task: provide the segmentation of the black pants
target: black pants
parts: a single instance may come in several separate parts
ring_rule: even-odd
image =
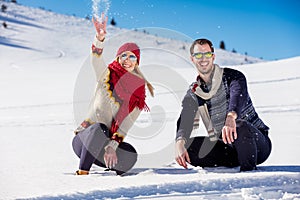
[[[109,129],[103,124],[97,123],[90,126],[86,129],[78,133],[73,139],[72,145],[75,153],[80,158],[79,169],[89,171],[92,165],[95,164],[101,167],[105,167],[104,156],[105,151],[104,148],[109,141]],[[119,143],[116,153],[118,158],[118,162],[112,170],[116,171],[118,175],[128,171],[133,167],[137,160],[137,153],[133,146],[125,142]]]
[[[206,137],[198,137],[192,138],[188,142],[188,152],[193,166],[210,167],[222,166],[229,167],[235,167],[240,166],[240,171],[246,171],[256,169],[256,165],[263,163],[267,159],[270,154],[271,150],[271,142],[267,134],[261,132],[249,123],[243,120],[237,120],[237,132],[238,138],[231,144],[225,144],[223,141],[219,140],[216,142],[212,142]]]

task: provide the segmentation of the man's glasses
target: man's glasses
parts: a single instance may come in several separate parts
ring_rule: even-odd
[[[126,55],[128,54],[124,53],[123,54],[122,53],[120,57],[122,61],[125,61],[129,56],[130,61],[133,62],[137,61],[137,57],[136,56],[131,54],[132,55]]]
[[[195,54],[191,55],[197,59],[199,59],[203,58],[203,56],[206,58],[211,58],[212,57],[214,53],[212,52],[207,52],[201,53],[203,52],[196,52],[198,53],[193,53]]]

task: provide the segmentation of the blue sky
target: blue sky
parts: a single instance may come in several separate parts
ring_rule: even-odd
[[[211,1],[207,0],[178,0],[174,1],[166,0],[106,0],[110,2],[108,13],[109,20],[114,18],[118,27],[130,29],[149,27],[160,27],[169,29],[180,32],[193,39],[202,38],[208,38],[213,42],[215,47],[219,47],[220,41],[224,40],[226,49],[230,51],[234,49],[239,53],[243,54],[246,53],[251,56],[263,58],[267,60],[273,60],[300,56],[300,14],[299,10],[300,6],[300,1],[296,0],[215,0]],[[82,17],[92,14],[92,0],[17,0],[17,2],[23,5],[35,7],[40,7],[60,13]]]

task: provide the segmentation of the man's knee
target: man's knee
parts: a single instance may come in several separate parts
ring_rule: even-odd
[[[249,125],[247,121],[242,119],[237,119],[236,122],[236,127],[239,129],[243,129],[248,127]]]
[[[236,121],[236,125],[238,137],[238,139],[247,138],[253,138],[254,136],[251,130],[252,130],[251,126],[252,126],[250,123],[245,120],[239,119],[237,120]]]

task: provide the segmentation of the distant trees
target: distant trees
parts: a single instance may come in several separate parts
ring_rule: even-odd
[[[117,23],[116,22],[114,18],[112,18],[110,22],[110,23],[112,26],[116,26]],[[89,19],[90,21],[92,17],[88,14],[88,15],[85,16],[85,19],[89,21]]]
[[[90,15],[86,15],[85,19],[88,20],[90,20]]]
[[[6,12],[7,8],[7,6],[3,4],[1,6],[1,10],[2,12]]]
[[[7,2],[17,3],[17,0],[2,0],[0,1]]]
[[[8,7],[4,4],[2,4],[1,7],[1,12],[6,12],[7,8]],[[10,0],[10,2],[14,3],[18,3],[17,2],[16,0]],[[6,2],[3,0],[2,0],[2,1]],[[7,0],[7,2],[8,2],[8,1]]]
[[[4,28],[7,28],[7,26],[6,22],[3,22],[2,25]]]
[[[116,22],[113,17],[110,22],[110,23],[112,26],[116,26]]]
[[[1,12],[6,12],[7,8],[8,7],[4,4],[2,4],[1,7]],[[6,28],[7,28],[7,23],[4,21],[2,24],[3,27]]]
[[[225,50],[226,50],[225,46],[225,42],[223,40],[219,42],[221,43],[220,44],[219,48]],[[244,54],[245,56],[244,61],[247,63],[251,63],[251,60],[250,62],[248,58],[248,54],[246,51]],[[231,52],[233,53],[237,53],[237,51],[234,47]],[[259,59],[264,59],[262,57]]]
[[[220,49],[221,49],[225,50],[226,48],[225,49],[225,44],[223,40],[220,42],[220,47],[219,45]]]

